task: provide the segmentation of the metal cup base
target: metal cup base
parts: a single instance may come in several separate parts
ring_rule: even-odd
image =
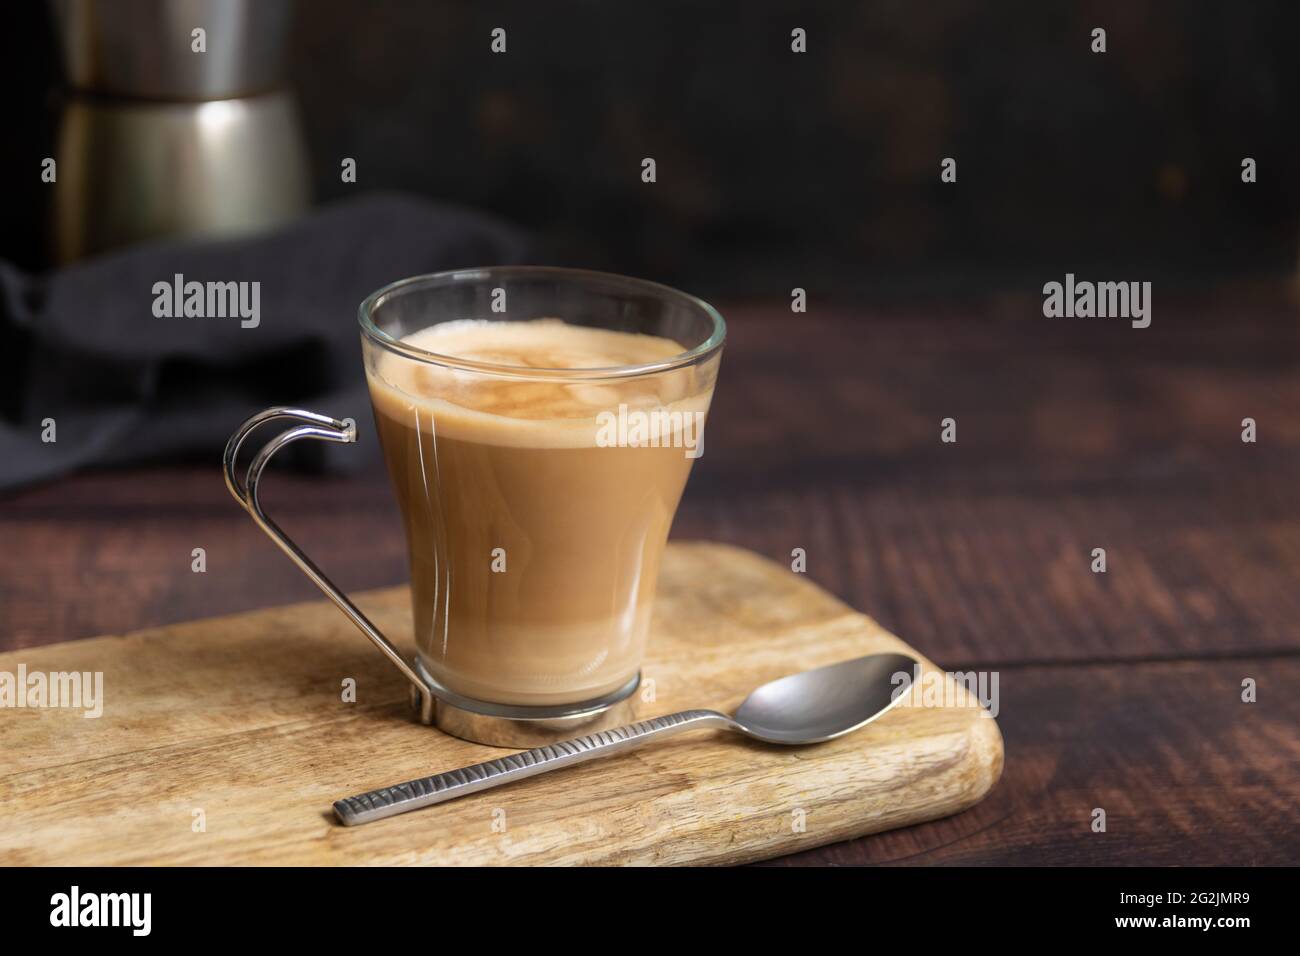
[[[549,706],[515,706],[477,700],[460,695],[445,687],[432,676],[418,657],[412,666],[433,696],[432,705],[426,703],[429,699],[412,687],[412,702],[421,721],[460,739],[491,746],[524,749],[542,746],[573,737],[595,733],[634,722],[637,702],[636,691],[640,685],[641,675],[639,671],[624,685],[610,694],[578,703]]]

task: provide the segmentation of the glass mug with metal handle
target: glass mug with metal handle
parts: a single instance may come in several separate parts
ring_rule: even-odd
[[[226,445],[225,470],[229,490],[262,528],[410,682],[421,720],[460,737],[494,745],[528,747],[624,724],[632,717],[662,553],[692,462],[703,452],[703,430],[726,332],[722,317],[704,301],[655,283],[601,273],[540,267],[503,267],[442,273],[399,281],[372,294],[359,308],[365,369],[381,446],[403,520],[408,548],[416,655],[408,660],[277,526],[257,499],[261,473],[276,450],[302,438],[351,443],[356,433],[342,422],[307,410],[275,407],[248,419]],[[296,422],[257,452],[241,479],[235,460],[252,430],[278,419]]]

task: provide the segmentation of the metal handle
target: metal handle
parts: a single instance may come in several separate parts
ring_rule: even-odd
[[[525,751],[482,763],[345,798],[334,803],[335,812],[342,823],[352,826],[389,817],[564,767],[628,750],[653,740],[687,730],[711,727],[735,729],[737,725],[730,717],[716,711],[695,709],[654,718],[629,725]]]
[[[223,460],[227,488],[258,525],[303,572],[352,622],[401,673],[410,683],[418,699],[420,718],[425,724],[432,723],[434,715],[434,699],[430,690],[398,650],[295,544],[264,511],[259,500],[259,482],[263,469],[278,450],[299,439],[310,438],[341,443],[355,442],[355,426],[307,410],[285,407],[273,407],[246,419],[226,444]],[[254,430],[266,423],[283,419],[305,423],[286,430],[265,444],[253,458],[241,483],[236,471],[236,461],[242,444]]]

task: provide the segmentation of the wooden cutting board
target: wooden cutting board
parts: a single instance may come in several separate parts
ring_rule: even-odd
[[[505,751],[456,740],[410,719],[404,681],[329,603],[314,602],[2,654],[0,672],[101,671],[104,714],[93,720],[72,709],[0,708],[0,864],[658,864],[731,863],[764,858],[956,813],[980,801],[1000,775],[1004,751],[996,722],[975,706],[898,706],[878,721],[837,741],[800,749],[757,744],[725,732],[701,731],[431,808],[354,828],[337,825],[330,807],[336,798],[502,755]],[[876,651],[916,651],[787,568],[743,550],[710,543],[673,543],[665,558],[649,655],[642,717],[693,707],[733,708],[757,684],[800,670]],[[358,603],[386,633],[409,646],[409,607],[405,588],[361,594]],[[343,679],[356,679],[357,702],[342,702]]]

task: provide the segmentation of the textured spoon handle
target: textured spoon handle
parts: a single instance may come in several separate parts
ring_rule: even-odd
[[[652,740],[686,730],[707,727],[736,727],[730,717],[712,710],[687,710],[509,755],[505,757],[345,798],[334,803],[335,812],[342,823],[351,826],[385,818],[553,770],[627,750]]]

